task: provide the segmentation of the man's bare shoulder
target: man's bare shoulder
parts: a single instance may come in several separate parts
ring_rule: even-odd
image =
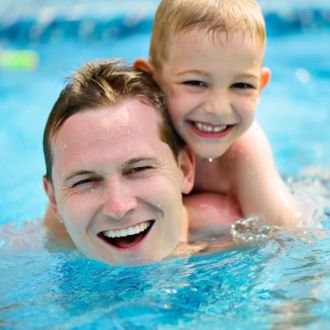
[[[65,226],[56,219],[54,214],[50,208],[48,208],[46,213],[41,224],[45,228],[46,232],[46,239],[45,244],[47,248],[52,249],[57,247],[70,248],[68,249],[74,248],[74,244],[72,240],[66,230]]]
[[[42,219],[35,219],[33,220],[20,221],[16,222],[14,221],[8,224],[1,226],[0,231],[0,242],[2,250],[8,250],[12,252],[34,253],[36,252],[40,253],[45,252],[66,252],[75,249],[71,239],[64,235],[59,235],[59,231],[51,229],[48,225],[46,225]]]
[[[180,243],[176,248],[171,257],[189,257],[195,255],[200,255],[219,252],[225,251],[237,248],[238,246],[229,235],[228,236],[220,238],[207,240],[203,240],[195,241],[187,243]]]

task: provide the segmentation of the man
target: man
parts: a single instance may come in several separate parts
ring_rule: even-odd
[[[47,122],[44,134],[44,150],[47,170],[44,180],[44,186],[50,202],[50,206],[57,219],[62,222],[73,242],[86,256],[113,264],[135,265],[159,260],[171,254],[180,241],[186,241],[188,233],[187,218],[184,214],[182,203],[182,193],[189,193],[192,186],[194,175],[194,160],[190,152],[181,147],[165,112],[163,95],[153,81],[147,75],[113,61],[87,64],[72,77],[55,104]]]

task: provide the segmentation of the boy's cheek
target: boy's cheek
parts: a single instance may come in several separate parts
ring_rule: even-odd
[[[169,81],[165,74],[164,74],[161,72],[159,72],[155,71],[152,77],[163,91],[166,92],[166,90],[168,90],[170,86]]]
[[[189,111],[193,108],[195,108],[199,103],[200,105],[200,99],[196,97],[196,95],[189,93],[184,92],[180,91],[182,92],[178,92],[171,94],[173,95],[168,96],[168,100],[169,106],[170,106],[174,108],[178,110],[176,111],[184,112]]]
[[[167,88],[167,91],[165,91],[167,97],[169,102],[174,103],[179,103],[177,104],[183,103],[189,101],[189,98],[190,94],[185,91],[181,86],[176,86],[178,87],[171,88]]]
[[[174,89],[170,84],[164,82],[160,82],[158,83],[160,87],[166,95],[166,97],[176,97],[176,93],[177,94],[175,87]]]

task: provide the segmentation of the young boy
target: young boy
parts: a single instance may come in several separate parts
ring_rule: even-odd
[[[196,203],[203,193],[209,193],[227,198],[229,203],[238,203],[241,213],[245,217],[253,214],[262,217],[267,224],[289,226],[295,224],[299,219],[298,207],[274,165],[271,148],[265,134],[255,120],[255,114],[261,91],[268,84],[270,77],[270,70],[262,67],[263,63],[266,38],[264,17],[255,0],[162,0],[156,14],[152,35],[149,61],[139,59],[135,62],[135,66],[150,73],[164,91],[168,99],[169,112],[176,129],[196,155],[196,177],[193,192],[198,194],[189,196],[185,203],[188,207],[191,202]],[[206,203],[201,203],[200,209],[191,223],[191,227],[200,226],[205,219],[216,224],[218,220],[216,215],[222,212],[213,202],[211,209]]]

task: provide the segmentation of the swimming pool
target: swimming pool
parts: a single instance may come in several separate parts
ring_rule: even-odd
[[[41,177],[44,172],[41,140],[45,120],[63,84],[63,78],[86,61],[94,58],[123,57],[132,62],[136,56],[147,56],[149,36],[153,13],[158,1],[139,1],[138,7],[134,1],[121,1],[119,5],[113,1],[99,1],[92,5],[89,1],[67,1],[65,7],[60,1],[26,1],[17,6],[14,1],[0,6],[0,49],[30,49],[38,54],[40,62],[35,70],[0,69],[0,153],[1,157],[0,190],[0,225],[12,224],[5,230],[2,226],[0,253],[0,327],[6,329],[42,329],[147,328],[181,329],[194,328],[267,329],[299,326],[310,329],[326,328],[330,323],[330,281],[329,238],[326,231],[303,230],[295,235],[283,231],[259,243],[212,255],[173,259],[149,266],[129,268],[113,267],[81,257],[78,253],[49,252],[41,247],[44,233],[31,224],[24,228],[24,220],[41,218],[47,204],[42,188]],[[257,114],[272,143],[276,162],[283,176],[293,178],[292,186],[315,214],[315,223],[328,230],[330,221],[329,145],[330,97],[328,85],[330,80],[330,5],[325,1],[290,1],[290,6],[284,1],[260,1],[265,10],[269,35],[265,64],[272,68],[273,74],[271,83],[264,93]]]

